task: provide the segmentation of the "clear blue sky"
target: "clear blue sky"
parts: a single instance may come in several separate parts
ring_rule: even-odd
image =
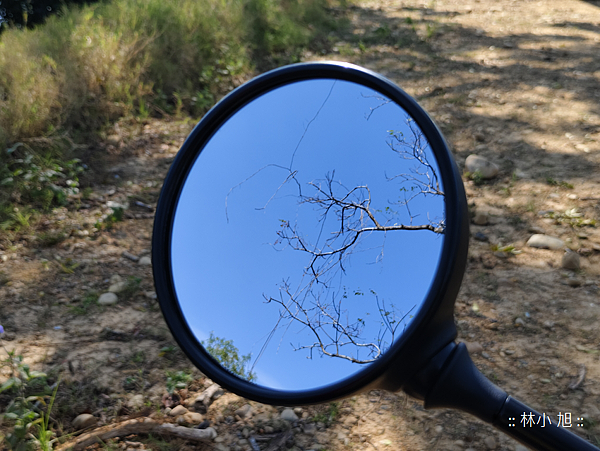
[[[292,170],[304,196],[316,193],[308,182],[324,185],[325,175],[334,173],[338,196],[357,186],[368,186],[371,193],[371,209],[380,211],[377,217],[381,224],[409,223],[407,209],[394,205],[414,183],[388,178],[423,166],[401,158],[389,148],[390,130],[409,132],[404,111],[393,103],[385,104],[380,95],[362,86],[344,81],[314,80],[287,85],[257,99],[230,118],[208,143],[193,166],[177,206],[172,244],[172,259],[176,292],[187,320],[198,340],[205,340],[210,334],[233,341],[242,354],[252,354],[251,364],[259,385],[288,390],[312,388],[332,383],[363,369],[365,365],[322,355],[316,351],[294,349],[315,343],[314,333],[295,320],[279,320],[281,304],[265,302],[265,297],[279,298],[291,305],[280,293],[284,280],[306,309],[314,308],[317,301],[322,304],[341,301],[343,323],[355,323],[360,318],[366,322],[358,338],[365,343],[373,342],[383,331],[374,293],[398,318],[417,311],[426,294],[437,267],[443,236],[429,231],[394,231],[363,234],[344,262],[345,273],[334,263],[328,274],[328,288],[306,285],[312,280],[305,272],[312,256],[277,241],[282,220],[290,222],[308,243],[321,248],[341,225],[331,211],[325,221],[320,221],[323,211],[300,201],[298,184],[288,176]],[[443,199],[439,196],[418,196],[409,204],[414,224],[424,224],[444,217]],[[353,357],[368,358],[367,353],[353,345],[346,345],[340,351]],[[334,333],[334,328],[324,326],[323,332]],[[389,347],[391,337],[389,333],[383,337]],[[409,316],[398,331],[410,321]]]

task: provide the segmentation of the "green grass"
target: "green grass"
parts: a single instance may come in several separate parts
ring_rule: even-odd
[[[325,36],[337,24],[326,12],[327,0],[175,0],[167,2],[159,0],[116,0],[87,6],[65,8],[60,16],[49,17],[46,23],[31,30],[8,29],[0,38],[0,148],[24,138],[57,134],[58,129],[68,129],[75,133],[95,131],[120,116],[131,113],[146,116],[157,111],[176,113],[185,110],[193,115],[200,115],[214,103],[215,99],[252,72],[256,58],[284,54],[292,60],[299,58],[300,49]]]

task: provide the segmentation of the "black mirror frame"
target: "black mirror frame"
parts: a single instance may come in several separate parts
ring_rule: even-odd
[[[453,317],[455,300],[458,293],[466,265],[469,234],[469,223],[466,197],[459,171],[440,131],[428,115],[412,98],[390,81],[376,73],[348,63],[332,62],[313,62],[296,64],[271,71],[252,79],[226,96],[206,114],[187,138],[172,164],[162,188],[156,211],[152,241],[152,257],[155,286],[161,309],[167,324],[180,347],[195,366],[211,379],[230,391],[246,398],[263,403],[279,405],[301,405],[321,403],[349,396],[362,390],[378,388],[398,391],[441,350],[454,340],[457,334]],[[226,370],[203,349],[188,326],[177,301],[171,270],[171,235],[175,211],[181,191],[189,172],[203,148],[225,121],[251,101],[276,88],[292,83],[313,79],[338,79],[356,83],[375,90],[400,105],[415,121],[427,138],[437,160],[445,194],[446,229],[438,269],[423,305],[405,332],[381,358],[348,378],[317,389],[297,391],[274,390],[245,381]]]

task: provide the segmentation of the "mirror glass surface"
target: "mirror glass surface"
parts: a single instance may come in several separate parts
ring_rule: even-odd
[[[335,383],[359,371],[379,358],[403,333],[423,304],[437,269],[443,242],[445,224],[444,193],[435,158],[421,129],[400,106],[367,87],[343,80],[319,79],[288,84],[260,96],[233,114],[214,134],[198,156],[185,181],[175,211],[171,249],[174,288],[183,313],[197,340],[227,369],[245,379],[265,387],[286,390],[312,389]]]

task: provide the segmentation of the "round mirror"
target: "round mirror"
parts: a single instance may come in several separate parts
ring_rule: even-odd
[[[190,329],[212,356],[237,375],[262,386],[286,390],[314,388],[339,381],[378,359],[404,332],[422,305],[437,269],[444,233],[444,196],[435,158],[421,129],[402,108],[379,93],[358,84],[341,80],[319,79],[288,84],[253,100],[230,117],[205,145],[188,174],[176,206],[173,227],[171,255],[175,293]]]
[[[218,104],[193,131],[174,162],[159,201],[153,248],[155,279],[163,313],[176,339],[196,364],[212,378],[227,379],[249,398],[255,393],[326,390],[374,378],[419,325],[432,319],[432,306],[439,307],[441,287],[447,284],[449,269],[440,272],[441,263],[447,269],[453,257],[449,238],[459,233],[447,221],[449,204],[444,182],[454,170],[449,152],[435,126],[416,103],[389,81],[356,66],[314,62],[311,67],[297,64],[262,76],[239,88]],[[450,313],[449,330],[444,339],[454,334]]]

